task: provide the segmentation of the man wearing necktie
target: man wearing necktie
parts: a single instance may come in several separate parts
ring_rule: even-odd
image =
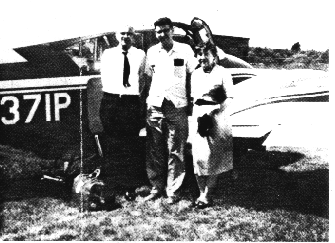
[[[127,56],[128,52],[126,51],[121,52],[124,54],[124,66],[123,79],[123,83],[124,87],[130,87],[129,80],[130,70],[130,66],[129,61]]]
[[[124,168],[118,168],[119,161],[131,160],[136,157],[136,149],[133,148],[138,138],[140,129],[145,126],[145,118],[144,114],[145,108],[145,98],[142,103],[141,95],[145,85],[143,76],[145,65],[145,52],[133,46],[135,32],[133,27],[125,26],[116,33],[116,37],[119,42],[118,46],[105,50],[101,59],[101,76],[103,96],[101,103],[100,116],[104,131],[103,142],[104,155],[107,164],[113,164],[113,170],[120,170],[124,171]],[[129,183],[133,182],[135,175],[129,174],[124,181],[124,186],[129,187]],[[133,170],[137,171],[134,166]]]

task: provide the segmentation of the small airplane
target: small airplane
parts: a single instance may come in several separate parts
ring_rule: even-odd
[[[94,150],[98,141],[93,135],[100,134],[103,130],[99,116],[100,102],[102,97],[100,75],[100,58],[103,51],[118,44],[114,32],[107,32],[98,34],[23,47],[15,48],[16,52],[28,61],[24,62],[0,64],[0,144],[33,152],[43,158],[57,158],[62,153],[71,147],[83,151],[83,156],[90,151]],[[259,115],[258,110],[268,107],[289,102],[329,102],[329,90],[327,85],[310,84],[307,88],[298,76],[291,75],[290,71],[261,70],[252,68],[250,64],[237,57],[227,54],[220,60],[222,65],[230,70],[235,87],[236,105],[233,120],[234,148],[243,153],[249,149],[264,150],[263,144],[273,129],[279,122],[274,119],[266,122],[263,116],[271,116],[263,113]],[[174,23],[175,27],[183,30],[185,35],[174,35],[175,40],[181,42],[189,44],[195,52],[204,43],[204,39],[215,43],[215,39],[206,23],[198,18],[193,19],[190,25],[182,23]],[[139,30],[135,40],[135,46],[146,51],[152,45],[158,43],[153,30]],[[314,78],[321,80],[327,74],[316,71]]]

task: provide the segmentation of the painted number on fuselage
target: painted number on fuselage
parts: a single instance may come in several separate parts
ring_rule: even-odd
[[[11,120],[3,116],[2,115],[1,120],[5,125],[9,125],[16,124],[20,119],[20,111],[19,113],[20,102],[18,98],[14,96],[4,96],[1,100],[1,105],[5,105],[5,103],[10,102],[8,111],[11,115]],[[71,103],[71,97],[66,93],[54,93],[54,121],[60,121],[60,110],[68,107]],[[30,123],[33,119],[36,112],[41,102],[42,98],[42,94],[31,94],[29,95],[23,95],[23,100],[34,100],[34,102],[24,123]],[[45,103],[45,107],[46,121],[52,121],[51,112],[51,103],[50,94],[44,94]],[[65,99],[65,103],[60,101],[61,98]]]
[[[1,99],[1,103],[0,104],[3,105],[8,101],[10,101],[14,104],[10,107],[9,108],[9,113],[13,114],[13,119],[8,119],[8,121],[5,117],[1,117],[1,121],[5,124],[7,125],[14,124],[18,121],[20,120],[20,113],[18,112],[19,104],[19,100],[17,97],[13,96],[6,96]]]

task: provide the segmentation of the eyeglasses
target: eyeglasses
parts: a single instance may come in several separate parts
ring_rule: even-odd
[[[168,28],[164,28],[166,29],[161,29],[156,31],[157,34],[160,34],[164,32],[165,33],[167,33],[172,29]]]
[[[121,35],[124,35],[133,36],[133,33],[129,32],[120,32]]]

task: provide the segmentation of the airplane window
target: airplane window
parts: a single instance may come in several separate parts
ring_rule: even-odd
[[[193,41],[187,33],[182,29],[178,27],[174,27],[174,30],[173,39],[178,42],[187,44],[191,45],[193,42]]]
[[[105,49],[114,47],[118,45],[118,42],[114,34],[108,34],[85,40],[83,40],[72,45],[67,47],[65,51],[78,66],[80,70],[81,75],[91,75],[100,74],[100,63],[102,54]],[[143,34],[138,34],[135,38],[134,46],[138,48],[143,49]]]
[[[65,50],[71,57],[82,58],[93,58],[93,55],[94,43],[91,42],[91,40],[86,40],[81,43],[77,43],[73,45],[66,48]]]
[[[177,35],[186,35],[186,33],[183,29],[176,27],[174,27],[174,34]]]
[[[81,53],[82,57],[89,58],[93,58],[94,47],[94,43],[95,39],[89,39],[91,40],[87,40],[83,42],[82,41],[81,49]]]
[[[98,74],[100,70],[96,68],[100,65],[96,65],[96,62],[100,60],[101,53],[100,55],[99,51],[101,48],[94,49],[98,42],[96,37],[91,39],[88,39],[81,42],[76,43],[73,45],[66,48],[65,51],[78,66],[80,70],[81,75],[89,75]]]

